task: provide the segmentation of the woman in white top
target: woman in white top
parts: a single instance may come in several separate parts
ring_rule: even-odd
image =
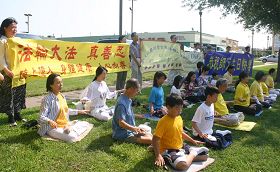
[[[180,88],[181,86],[181,82],[183,78],[181,75],[177,75],[174,79],[172,88],[171,89],[170,94],[174,93],[175,94],[179,94],[177,95],[181,96],[181,92]]]
[[[0,72],[2,76],[3,74],[4,80],[0,82],[0,113],[6,113],[8,116],[8,120],[10,124],[10,126],[15,126],[17,125],[16,121],[27,121],[21,117],[20,113],[21,109],[25,109],[25,100],[26,88],[26,84],[16,87],[12,88],[12,80],[14,76],[13,72],[12,72],[10,64],[10,60],[8,57],[6,52],[7,50],[6,45],[7,47],[7,40],[8,38],[12,38],[16,35],[17,31],[17,21],[13,18],[7,18],[2,22],[0,30]],[[25,73],[21,76],[25,77],[27,73]],[[0,79],[2,78],[0,75]]]
[[[99,66],[96,70],[96,75],[92,82],[83,92],[81,96],[81,100],[90,100],[85,104],[89,104],[88,108],[87,105],[85,108],[91,111],[90,115],[100,120],[107,121],[111,119],[114,113],[114,106],[109,108],[106,104],[106,99],[109,99],[116,98],[119,91],[117,91],[111,92],[108,87],[105,81],[104,81],[106,77],[107,71],[107,69],[101,66]]]

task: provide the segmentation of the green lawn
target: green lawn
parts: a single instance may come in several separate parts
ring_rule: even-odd
[[[254,66],[263,65],[265,64],[261,61],[257,60],[254,61]]]
[[[86,116],[73,117],[72,119],[78,119],[85,120],[94,124],[94,128],[85,139],[80,142],[74,144],[70,144],[43,140],[36,134],[36,130],[26,130],[20,127],[13,128],[7,127],[7,117],[1,114],[0,135],[0,163],[1,171],[133,171],[162,171],[153,166],[154,157],[153,154],[147,151],[145,146],[116,142],[111,139],[111,122],[101,122]],[[278,152],[280,148],[280,135],[279,131],[280,123],[280,104],[279,100],[271,110],[265,110],[264,114],[260,117],[245,116],[247,121],[254,121],[258,123],[251,132],[233,131],[234,144],[222,151],[210,150],[210,156],[217,160],[205,171],[278,171],[280,158]],[[197,106],[190,109],[184,109],[182,115],[185,125],[190,126],[190,121]],[[39,108],[33,108],[23,111],[24,117],[28,119],[37,119]],[[146,102],[150,88],[143,89],[143,94],[137,97],[140,101]],[[144,108],[136,108],[134,112],[138,113],[145,112]],[[147,120],[137,119],[135,123],[139,124]],[[151,122],[152,129],[156,128],[156,122]],[[165,86],[165,94],[169,92],[170,88]],[[227,100],[233,95],[225,94]],[[110,100],[110,104],[115,103]]]
[[[142,172],[157,171],[164,171],[154,166],[154,155],[146,150],[146,146],[132,144],[126,143],[114,142],[111,137],[111,122],[100,122],[91,117],[85,116],[81,116],[71,117],[72,120],[77,119],[84,120],[94,124],[94,127],[87,137],[80,142],[73,144],[69,144],[61,142],[46,141],[40,138],[33,129],[27,130],[22,128],[20,123],[18,127],[10,128],[7,124],[7,118],[4,114],[0,114],[0,171],[85,171],[95,171],[99,172],[108,171],[126,171],[133,172],[138,171]],[[254,129],[250,132],[233,131],[233,144],[227,149],[220,151],[210,150],[210,156],[216,159],[214,164],[208,167],[205,171],[273,171],[279,171],[280,167],[280,157],[278,153],[280,148],[280,101],[278,100],[270,110],[265,110],[261,117],[246,116],[246,121],[258,122]],[[92,76],[78,79],[72,80],[64,80],[64,89],[72,87],[74,90],[74,85],[78,83],[77,87],[82,88],[92,80]],[[190,121],[198,105],[190,109],[184,109],[182,116],[186,126],[190,127]],[[23,116],[28,119],[38,119],[39,108],[32,108],[22,111]],[[147,102],[148,95],[151,88],[145,88],[137,98],[142,102]],[[44,91],[44,87],[38,87],[45,84],[43,80],[31,83],[38,90]],[[146,110],[140,107],[135,109],[135,113],[144,113]],[[115,81],[113,73],[107,79],[112,83]],[[146,122],[144,119],[137,119],[135,123],[140,124]],[[233,95],[228,93],[224,95],[227,100],[231,99]],[[164,87],[165,94],[169,93],[171,87]],[[151,122],[151,128],[155,128],[157,122]],[[267,68],[260,68],[260,70],[268,70],[271,66]],[[145,78],[151,78],[152,74],[148,74]],[[108,102],[112,106],[115,100]],[[213,127],[216,129],[224,129],[219,127]]]

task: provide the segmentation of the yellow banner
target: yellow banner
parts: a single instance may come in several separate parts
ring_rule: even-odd
[[[94,75],[97,67],[101,65],[107,68],[109,73],[129,70],[130,66],[129,57],[129,44],[109,43],[92,43],[70,42],[51,40],[32,40],[26,39],[14,38],[12,39],[8,39],[7,46],[9,60],[11,68],[14,74],[13,87],[21,85],[25,83],[25,79],[22,77],[22,73],[27,73],[28,77],[46,77],[52,73],[56,73],[60,74],[64,77],[74,77],[90,75]]]

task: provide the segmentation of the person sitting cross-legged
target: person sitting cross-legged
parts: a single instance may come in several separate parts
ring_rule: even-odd
[[[153,143],[152,142],[152,135],[149,133],[144,129],[136,126],[135,123],[135,116],[132,107],[132,98],[136,96],[140,90],[140,86],[138,80],[137,80],[133,78],[127,81],[126,84],[124,93],[121,95],[119,97],[116,104],[112,122],[112,135],[113,139],[121,141],[124,141],[132,143],[149,144]]]
[[[217,81],[216,86],[218,88],[219,92],[217,100],[214,104],[215,113],[214,122],[220,124],[227,126],[237,126],[242,122],[244,121],[244,115],[242,112],[234,113],[229,113],[228,105],[233,104],[233,101],[225,101],[222,94],[227,90],[227,85],[228,87],[227,80],[222,78]]]
[[[47,79],[46,86],[48,93],[42,100],[40,113],[39,122],[40,127],[38,130],[38,134],[42,136],[47,135],[53,138],[68,142],[74,142],[86,131],[90,130],[90,126],[88,122],[84,121],[69,121],[69,115],[86,114],[90,112],[86,110],[76,110],[68,108],[68,106],[65,97],[61,93],[62,85],[63,87],[62,78],[57,74],[50,74]]]
[[[156,129],[154,133],[152,142],[156,159],[155,158],[155,163],[157,166],[161,166],[165,165],[166,161],[176,170],[185,170],[189,168],[193,161],[203,161],[207,160],[208,156],[208,148],[204,147],[199,147],[195,148],[183,143],[184,139],[188,141],[192,144],[197,146],[204,143],[193,139],[183,131],[183,121],[180,115],[182,111],[183,105],[183,99],[177,94],[172,94],[166,97],[166,104],[168,111],[167,115],[161,118],[158,123]]]

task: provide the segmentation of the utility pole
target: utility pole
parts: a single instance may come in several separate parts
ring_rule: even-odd
[[[201,8],[199,12],[200,20],[200,44],[201,50],[203,46],[202,41],[202,11]]]
[[[26,21],[27,27],[27,33],[31,32],[30,31],[30,22],[29,17],[33,16],[31,14],[27,14],[27,13],[23,15],[27,16],[27,23]]]
[[[119,36],[123,35],[122,34],[122,14],[123,0],[120,0],[119,3]]]

